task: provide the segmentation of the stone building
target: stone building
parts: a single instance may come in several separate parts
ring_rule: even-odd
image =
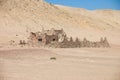
[[[28,40],[29,38],[28,43],[29,45],[33,45],[44,46],[52,43],[61,42],[63,41],[66,35],[64,31],[62,30],[64,29],[59,30],[55,30],[53,27],[51,30],[44,30],[43,28],[41,32],[37,32],[35,33],[31,32],[29,37]]]
[[[106,36],[104,39],[102,38],[101,37],[100,41],[93,42],[88,40],[85,38],[81,41],[80,42],[79,38],[76,38],[75,42],[71,36],[69,39],[63,29],[57,30],[56,31],[53,27],[51,30],[44,30],[44,27],[41,32],[35,32],[37,33],[31,32],[29,37],[28,40],[28,45],[35,46],[47,47],[62,48],[78,48],[85,47],[92,48],[96,48],[105,47],[103,48],[107,47],[111,47],[110,46],[108,42]]]

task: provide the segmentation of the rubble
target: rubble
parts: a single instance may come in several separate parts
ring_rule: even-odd
[[[108,43],[106,36],[105,38],[101,38],[100,41],[97,41],[95,42],[87,40],[87,38],[84,38],[81,42],[78,37],[77,39],[76,37],[75,42],[71,36],[69,39],[63,29],[59,30],[55,30],[53,27],[51,30],[44,30],[43,28],[41,32],[35,32],[37,33],[31,32],[29,37],[28,40],[27,44],[30,46],[36,46],[40,47],[39,46],[43,47],[47,47],[60,48],[79,48],[83,47],[94,48],[98,48],[103,47],[101,48],[106,48],[110,47],[109,42]]]

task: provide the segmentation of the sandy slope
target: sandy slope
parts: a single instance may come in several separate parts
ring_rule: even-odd
[[[33,49],[11,50],[1,50],[0,53],[0,80],[120,80],[120,68],[119,70],[120,65],[119,60],[120,62],[120,52],[119,48],[114,48],[110,49]],[[58,59],[56,60],[50,60],[51,57],[55,57]]]
[[[41,0],[0,0],[0,40],[0,44],[7,43],[11,40],[15,40],[17,42],[21,39],[27,39],[27,37],[31,31],[36,31],[41,30],[42,26],[43,27],[46,29],[54,28],[59,29],[63,28],[68,35],[69,36],[78,37],[82,39],[83,37],[87,37],[90,40],[99,40],[100,37],[103,36],[101,37],[107,36],[111,44],[120,44],[119,42],[120,40],[120,17],[120,11],[108,10],[101,10],[91,11],[83,9],[74,8],[57,5],[55,5],[49,4]]]
[[[45,2],[42,0],[0,0],[0,80],[120,80],[120,68],[119,70],[120,64],[120,48],[119,50],[120,44],[120,11],[110,10],[99,10],[91,11],[83,9],[67,7],[63,6],[50,4]],[[84,48],[78,49],[37,49],[33,48],[29,49],[27,47],[23,49],[18,46],[10,47],[12,46],[7,46],[10,40],[14,40],[17,42],[21,39],[25,39],[26,41],[29,34],[30,33],[28,32],[41,30],[42,26],[46,29],[54,28],[59,29],[63,28],[68,35],[69,36],[78,37],[81,39],[86,36],[89,40],[97,41],[101,37],[102,37],[106,36],[111,44],[112,44],[118,47],[114,48],[114,47],[107,49],[82,49]],[[58,59],[56,60],[50,60],[51,57],[55,57]]]

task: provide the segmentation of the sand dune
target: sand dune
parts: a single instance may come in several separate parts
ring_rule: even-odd
[[[59,29],[63,28],[67,34],[69,36],[78,37],[82,39],[83,37],[87,37],[90,40],[99,40],[100,36],[101,37],[107,36],[111,44],[120,44],[119,42],[120,40],[120,17],[120,11],[110,10],[98,10],[92,11],[78,8],[74,8],[63,6],[50,4],[45,2],[46,1],[38,0],[23,0],[25,1],[17,0],[1,0],[0,3],[0,38],[1,36],[0,42],[1,44],[6,43],[7,43],[11,40],[15,40],[17,43],[20,39],[24,39],[26,40],[29,34],[30,33],[28,32],[41,30],[42,26],[43,27],[46,29],[55,28],[55,29]]]
[[[120,64],[120,29],[120,11],[114,10],[96,10],[92,11],[84,9],[79,8],[75,8],[58,5],[54,5],[46,2],[42,0],[0,0],[0,80],[120,80],[120,68],[119,70]],[[102,37],[107,36],[108,40],[112,47],[107,49],[107,48],[102,49],[104,48],[96,49],[92,48],[86,49],[88,48],[72,49],[53,49],[51,48],[47,49],[42,49],[33,47],[31,48],[27,46],[23,47],[17,46],[8,46],[10,40],[14,40],[17,44],[20,40],[27,40],[27,36],[28,37],[30,32],[38,31],[42,29],[43,26],[45,29],[56,28],[54,29],[59,29],[63,28],[67,34],[68,36],[79,37],[81,40],[84,36],[90,40],[94,41],[99,40],[101,36]],[[52,57],[57,59],[51,59]]]

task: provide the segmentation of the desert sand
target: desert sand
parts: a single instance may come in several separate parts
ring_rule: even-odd
[[[77,49],[39,49],[35,48],[37,49],[19,49],[1,50],[0,53],[0,80],[120,80],[120,50],[119,48],[101,49],[89,49],[85,48]],[[52,60],[49,58],[54,57],[56,58],[56,60]]]
[[[101,38],[99,37],[107,37],[110,43],[113,44],[120,45],[120,21],[120,11],[118,10],[94,10],[92,11],[80,8],[75,8],[58,5],[56,5],[50,4],[42,0],[0,0],[0,46],[9,44],[10,39],[11,40],[13,40],[17,43],[18,43],[20,39],[25,40],[27,40],[28,37],[30,32],[36,32],[41,30],[43,26],[46,29],[50,29],[52,28],[59,29],[63,28],[68,36],[71,36],[75,38],[78,37],[81,39],[82,39],[85,37],[92,41],[97,41]]]
[[[46,2],[42,0],[0,0],[0,80],[120,80],[120,11],[118,10],[94,10],[92,11],[84,9],[68,7],[60,5],[54,5]],[[111,48],[85,48],[63,49],[55,48],[57,49],[49,48],[40,48],[32,47],[24,46],[26,47],[21,47],[17,45],[20,40],[27,40],[28,37],[30,32],[39,31],[44,27],[46,29],[50,29],[52,28],[59,29],[63,28],[68,36],[77,37],[81,39],[85,37],[89,40],[93,41],[97,41],[102,37],[107,37],[108,40],[111,46]],[[10,47],[10,43],[11,39],[15,41],[15,45],[11,46]],[[54,58],[55,59],[50,59],[50,58]]]

